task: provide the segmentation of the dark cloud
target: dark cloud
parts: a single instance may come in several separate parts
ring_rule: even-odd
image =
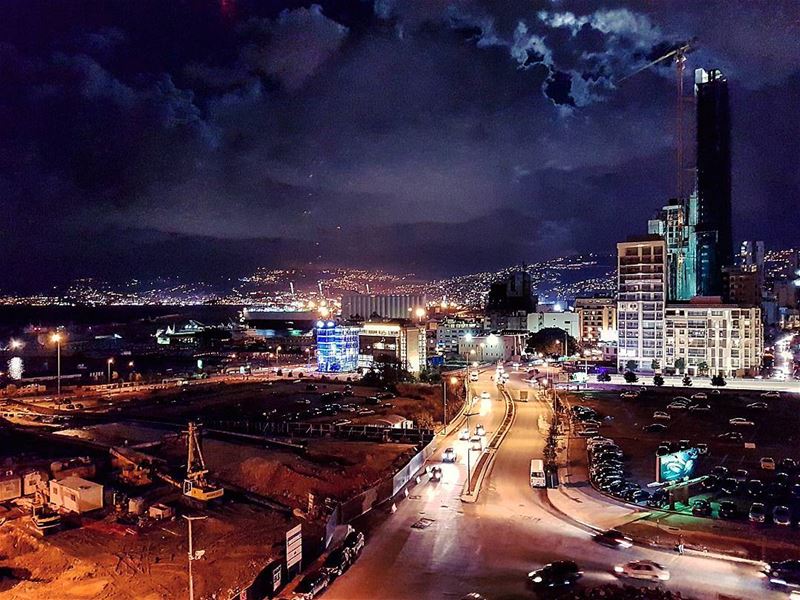
[[[118,278],[151,274],[222,275],[257,266],[305,263],[386,267],[432,274],[467,271],[583,250],[609,251],[616,240],[644,230],[646,218],[672,194],[673,70],[670,64],[651,68],[620,84],[619,80],[688,39],[699,38],[688,66],[721,66],[731,81],[734,127],[734,188],[737,235],[767,237],[771,246],[794,242],[800,186],[796,100],[799,90],[798,8],[796,2],[654,2],[567,0],[426,0],[282,2],[188,0],[180,3],[85,0],[55,4],[39,0],[12,0],[0,30],[0,189],[7,219],[0,236],[0,254],[13,257],[0,288],[37,287],[78,275],[95,274]],[[786,206],[787,218],[775,225],[769,207]]]

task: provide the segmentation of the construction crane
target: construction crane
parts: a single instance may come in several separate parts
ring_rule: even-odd
[[[684,44],[670,51],[622,78],[616,81],[617,85],[658,64],[673,58],[676,70],[677,95],[676,100],[676,138],[677,198],[684,198],[683,185],[684,155],[684,123],[683,116],[684,92],[684,76],[686,56],[696,48],[697,38],[693,38]]]

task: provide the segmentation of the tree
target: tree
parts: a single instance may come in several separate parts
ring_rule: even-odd
[[[530,353],[540,352],[544,354],[558,354],[560,355],[564,353],[563,346],[565,339],[565,330],[558,328],[544,328],[528,336],[526,351]],[[568,354],[573,354],[577,349],[577,343],[575,339],[567,335],[568,350]]]
[[[684,358],[678,358],[679,359],[676,359],[674,364],[676,371],[677,369],[680,374],[683,374],[686,366],[686,362]]]
[[[703,361],[701,361],[698,365],[698,371],[703,375],[707,374],[709,367],[707,362]]]
[[[655,386],[660,387],[664,385],[664,379],[662,375],[658,374],[656,374],[653,378],[653,382]]]
[[[654,371],[656,371],[660,369],[660,363],[657,359],[653,359],[651,363],[651,369]]]
[[[628,360],[626,363],[626,367],[627,371],[635,372],[636,368],[637,369],[638,365],[637,361],[633,360]]]
[[[600,372],[597,376],[597,381],[602,382],[610,382],[611,380],[611,376],[606,370]]]
[[[692,385],[692,380],[691,378],[688,374],[684,376],[682,381],[683,385],[687,387],[691,387]]]
[[[719,374],[712,376],[711,381],[711,385],[721,387],[726,385],[726,382],[723,376]]]
[[[634,372],[629,370],[624,373],[624,378],[627,383],[634,383],[638,381],[638,376]]]

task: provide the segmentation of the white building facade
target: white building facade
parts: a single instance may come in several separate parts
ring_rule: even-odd
[[[462,338],[459,342],[459,354],[467,361],[491,362],[516,360],[525,350],[527,334],[508,334],[491,334],[484,336],[477,336],[470,339]]]
[[[667,279],[666,246],[663,239],[652,236],[641,239],[618,243],[618,280],[617,315],[618,337],[618,369],[622,372],[632,367],[636,371],[651,372],[661,368],[664,357],[664,311],[667,294]]]
[[[691,375],[721,375],[726,378],[736,376],[755,375],[760,366],[763,352],[763,331],[760,308],[723,304],[718,299],[696,298],[686,304],[667,304],[665,315],[665,365],[674,366],[682,361],[685,372]]]
[[[459,350],[459,341],[464,338],[469,339],[483,335],[484,327],[483,319],[458,317],[445,317],[438,323],[436,331],[436,347],[437,351],[445,353],[457,353]]]
[[[535,333],[543,329],[550,328],[556,328],[564,330],[572,337],[578,340],[580,333],[580,322],[578,313],[572,312],[534,312],[527,315],[527,330],[531,333]]]

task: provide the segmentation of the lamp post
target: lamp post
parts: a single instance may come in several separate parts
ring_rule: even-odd
[[[57,332],[52,334],[51,339],[57,346],[57,396],[60,401],[61,389],[61,366],[60,345],[62,337],[60,333]]]
[[[111,368],[114,363],[114,358],[109,358],[107,361],[107,383],[110,384],[111,382]]]
[[[279,364],[280,354],[281,348],[282,350],[281,346],[277,346],[276,349],[276,364]]]
[[[193,548],[192,525],[192,521],[197,520],[203,520],[207,518],[207,516],[192,516],[182,515],[188,522],[188,572],[189,594],[189,600],[194,600],[193,575],[193,570],[192,566],[194,561],[203,557],[205,551],[201,550],[194,552]]]

